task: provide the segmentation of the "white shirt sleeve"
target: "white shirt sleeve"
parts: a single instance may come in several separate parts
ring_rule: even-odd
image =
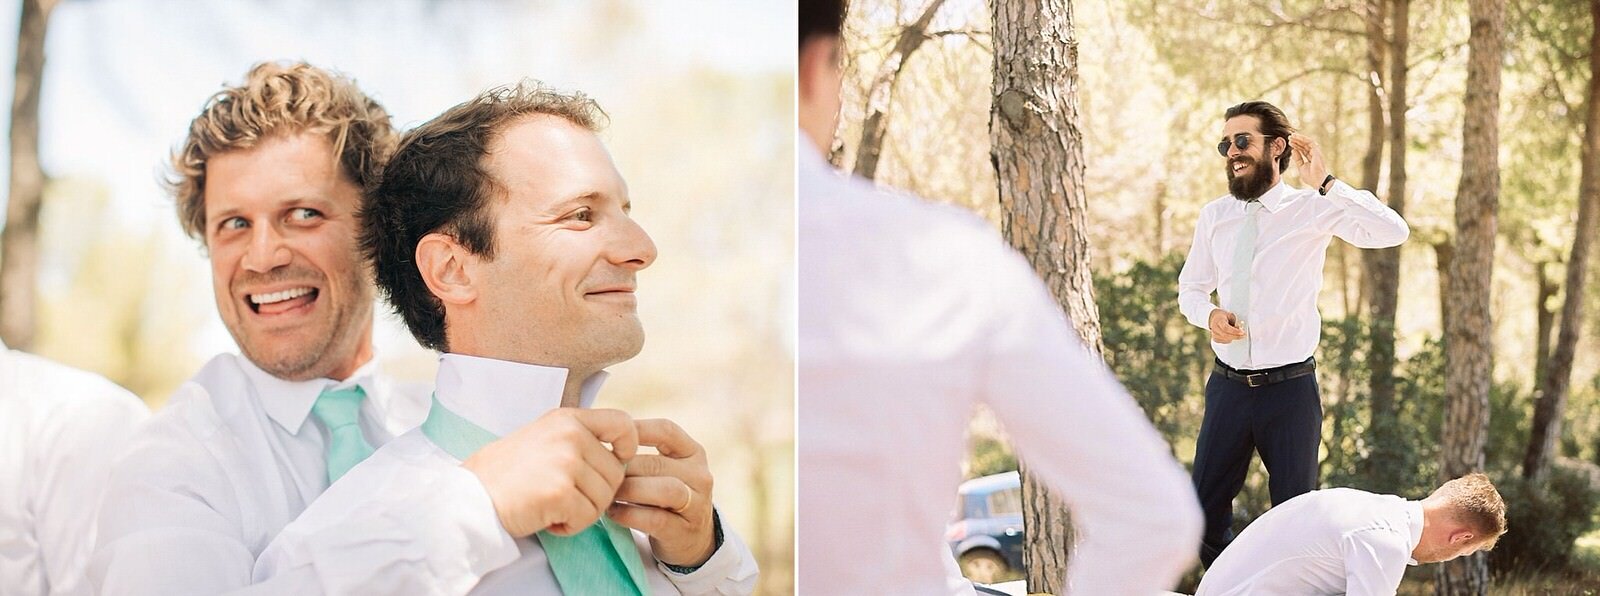
[[[466,594],[487,574],[515,560],[520,553],[513,539],[501,526],[489,496],[475,476],[465,468],[440,461],[421,466],[385,459],[387,447],[351,470],[273,539],[257,561],[252,574],[255,582],[268,582],[284,576],[314,578],[297,589],[296,594],[418,593],[437,594]]]
[[[413,436],[405,435],[350,471],[274,538],[255,563],[253,581],[278,585],[286,578],[296,578],[292,584],[296,595],[379,593],[466,594],[487,575],[522,556],[514,539],[502,528],[490,497],[475,475]],[[724,524],[724,544],[705,564],[691,574],[676,574],[658,564],[659,571],[685,595],[744,595],[753,593],[757,577],[755,558],[741,538]]]
[[[1067,323],[1059,306],[1020,256],[1007,248],[989,284],[989,304],[999,317],[985,369],[984,397],[1001,421],[1028,468],[1069,504],[1075,525],[1082,537],[1068,570],[1068,594],[1143,594],[1171,588],[1196,557],[1203,519],[1189,478],[1144,414],[1102,363],[1091,356]]]
[[[299,593],[305,577],[286,577],[271,585],[253,586],[250,573],[256,557],[241,538],[237,520],[226,513],[238,509],[236,501],[214,489],[231,486],[218,463],[200,449],[176,450],[163,443],[161,431],[173,432],[171,425],[153,433],[148,426],[135,439],[128,454],[117,465],[99,515],[99,538],[88,573],[104,596],[141,596]]]
[[[36,503],[34,532],[40,551],[41,567],[51,594],[58,595],[94,593],[85,575],[95,536],[95,516],[106,488],[114,455],[119,452],[136,426],[150,415],[138,398],[107,381],[94,378],[57,389],[74,392],[45,423],[33,446],[38,454],[31,477],[39,481],[32,486],[32,502]]]
[[[1353,532],[1342,538],[1341,545],[1345,559],[1346,581],[1346,592],[1348,596],[1395,596],[1402,579],[1409,556],[1409,537],[1399,535],[1398,531],[1385,528],[1379,528]]]
[[[1357,189],[1336,178],[1325,198],[1336,206],[1337,210],[1329,221],[1330,232],[1356,247],[1366,249],[1394,247],[1402,243],[1409,237],[1409,227],[1399,214],[1376,198],[1370,191]]]
[[[746,596],[754,593],[758,577],[758,569],[754,555],[738,535],[722,520],[723,543],[706,562],[690,574],[678,574],[657,561],[657,567],[684,596]]]
[[[1211,295],[1220,282],[1212,251],[1211,238],[1214,225],[1209,209],[1202,209],[1196,225],[1194,237],[1187,258],[1179,276],[1178,295],[1180,311],[1191,324],[1208,330],[1210,314],[1217,306],[1211,299]]]

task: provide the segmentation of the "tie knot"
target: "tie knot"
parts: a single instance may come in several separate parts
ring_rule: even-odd
[[[359,385],[342,389],[327,389],[321,393],[312,407],[312,412],[330,431],[358,422],[360,405],[365,396],[364,391]]]
[[[1247,203],[1246,208],[1246,215],[1253,215],[1262,208],[1262,204],[1259,200],[1255,200]]]

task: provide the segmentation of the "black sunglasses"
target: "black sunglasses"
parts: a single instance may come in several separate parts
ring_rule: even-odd
[[[1227,139],[1220,141],[1216,146],[1218,153],[1224,157],[1228,157],[1228,150],[1230,145],[1240,150],[1241,152],[1247,150],[1250,146],[1250,137],[1249,133],[1239,133],[1234,136],[1231,141]],[[1264,140],[1276,138],[1272,136],[1263,135]]]

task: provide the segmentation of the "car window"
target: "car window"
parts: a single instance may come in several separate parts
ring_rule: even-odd
[[[1021,489],[1020,487],[1001,490],[990,494],[988,500],[988,508],[991,516],[1014,515],[1021,513]]]
[[[980,519],[986,517],[985,507],[985,503],[982,495],[964,494],[958,496],[958,508],[960,519]]]

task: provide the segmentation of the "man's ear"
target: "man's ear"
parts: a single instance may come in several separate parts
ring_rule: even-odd
[[[831,36],[815,36],[800,47],[797,62],[797,80],[799,93],[803,99],[814,100],[819,99],[810,95],[829,92],[830,87],[825,83],[831,75],[832,70],[838,68],[840,47],[839,38]]]
[[[435,232],[425,235],[419,242],[415,251],[415,262],[423,280],[432,294],[446,305],[464,305],[475,301],[477,293],[473,281],[478,258],[449,235]]]
[[[1476,538],[1475,533],[1467,529],[1457,529],[1449,535],[1449,541],[1452,546],[1458,546],[1470,543]]]

